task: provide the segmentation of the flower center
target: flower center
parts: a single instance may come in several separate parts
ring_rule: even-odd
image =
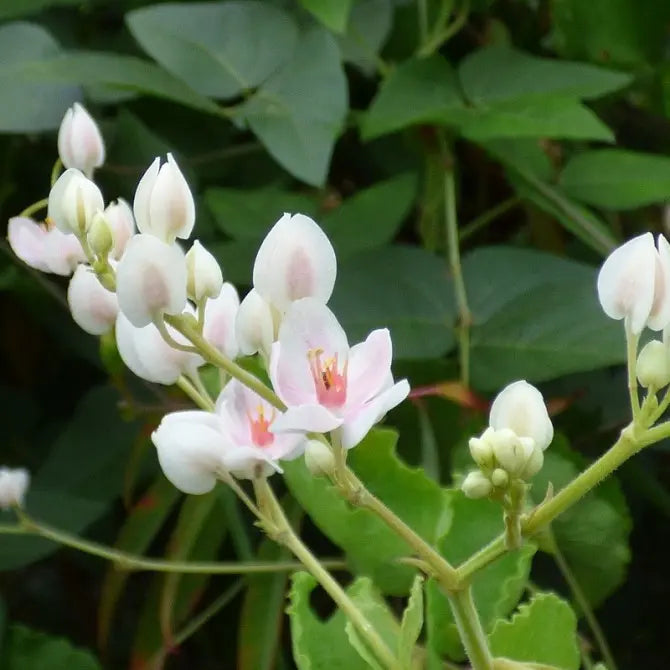
[[[251,431],[251,437],[254,444],[259,447],[265,447],[271,445],[274,440],[274,435],[268,430],[274,419],[274,408],[269,419],[265,418],[263,405],[257,406],[257,413],[255,418],[250,414],[247,415],[249,420]]]
[[[319,403],[327,407],[340,407],[346,402],[347,376],[348,361],[343,365],[341,373],[338,368],[338,355],[322,360],[323,349],[313,349],[308,352],[309,363]]]

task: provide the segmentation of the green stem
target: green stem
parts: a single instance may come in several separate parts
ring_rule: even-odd
[[[637,422],[640,412],[640,406],[638,388],[638,384],[636,374],[637,351],[639,336],[632,333],[628,323],[628,319],[626,319],[625,328],[627,348],[627,369],[628,387],[632,411],[633,422]]]
[[[291,561],[277,562],[184,562],[145,558],[95,542],[83,539],[44,523],[34,520],[22,511],[18,511],[20,523],[14,526],[0,526],[0,533],[34,535],[48,539],[76,550],[108,560],[116,565],[119,569],[127,571],[146,571],[191,574],[252,574],[285,571],[294,571],[300,569],[300,564]],[[322,564],[332,569],[346,569],[346,564],[343,560],[323,559]]]
[[[262,510],[265,505],[270,516],[276,525],[275,529],[267,529],[275,541],[279,542],[288,548],[314,577],[348,618],[380,662],[387,668],[391,670],[399,670],[398,662],[393,653],[363,613],[324,567],[323,563],[313,555],[296,534],[289,523],[266,478],[254,480],[258,501]]]
[[[55,162],[52,169],[50,177],[50,184],[52,188],[60,175],[61,170],[63,166],[60,156]]]
[[[459,239],[462,243],[466,239],[485,227],[494,220],[520,204],[522,200],[517,196],[512,196],[486,211],[481,214],[460,229]]]
[[[473,575],[499,558],[506,550],[505,535],[503,534],[496,538],[456,568],[458,582],[465,584],[471,579]]]
[[[214,411],[214,405],[211,400],[201,395],[190,381],[183,375],[177,379],[176,385],[198,406],[207,411]]]
[[[418,57],[426,57],[431,55],[436,51],[465,25],[467,20],[470,8],[470,0],[464,0],[461,8],[452,23],[442,30],[437,30],[422,46],[418,52]]]
[[[168,321],[168,315],[164,315],[154,320],[155,325],[164,340],[171,348],[188,353],[199,353],[197,348],[192,346],[182,344],[178,342],[172,337],[167,328],[166,324]]]
[[[23,210],[19,215],[21,217],[31,217],[35,213],[47,207],[48,203],[48,198],[44,198],[30,205]]]
[[[524,508],[525,503],[526,487],[524,482],[516,480],[511,485],[507,498],[504,515],[505,533],[505,544],[507,549],[511,551],[520,547],[523,542],[523,537],[521,531],[521,514]]]
[[[493,661],[489,650],[486,636],[473,601],[471,587],[459,591],[448,593],[449,600],[464,648],[469,659],[472,670],[493,670]]]

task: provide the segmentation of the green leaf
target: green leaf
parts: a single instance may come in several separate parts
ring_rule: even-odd
[[[522,378],[535,382],[552,379],[568,373],[595,369],[622,362],[626,357],[621,325],[605,317],[598,303],[595,287],[596,269],[588,265],[533,250],[507,247],[477,248],[463,259],[463,269],[473,321],[471,332],[471,370],[474,387],[484,390],[494,390],[515,379]],[[510,281],[510,272],[514,273],[514,281]]]
[[[333,38],[324,29],[312,28],[302,34],[290,61],[259,88],[252,98],[240,109],[239,113],[275,159],[292,174],[308,184],[321,185],[325,182],[334,143],[343,125],[348,108],[346,79],[340,61],[338,48]]]
[[[300,3],[311,13],[325,26],[334,32],[339,33],[343,33],[347,25],[352,5],[353,0],[300,0]]]
[[[0,659],[2,658],[4,641],[5,641],[5,636],[7,624],[7,612],[6,605],[4,600],[0,598]]]
[[[578,670],[580,666],[580,656],[577,640],[577,618],[568,604],[553,593],[540,593],[533,596],[528,604],[521,605],[518,612],[508,621],[498,621],[489,637],[490,648],[493,655],[509,658],[515,660],[547,664],[565,670]]]
[[[407,126],[424,123],[441,123],[455,112],[463,113],[466,109],[459,87],[459,83],[455,72],[448,62],[440,56],[436,55],[429,58],[406,61],[393,70],[383,83],[370,108],[362,120],[361,133],[364,139],[370,139],[399,130]]]
[[[424,604],[423,593],[424,579],[422,575],[417,575],[412,585],[408,602],[402,617],[398,642],[398,657],[402,668],[411,668],[413,650],[422,630],[424,618]]]
[[[225,279],[237,285],[248,286],[252,285],[252,272],[255,258],[259,245],[257,241],[247,240],[243,240],[211,244],[209,247],[210,252],[214,255],[222,268]]]
[[[143,554],[155,538],[180,496],[179,492],[162,474],[138,501],[126,519],[115,543],[115,548],[137,554]],[[112,566],[107,570],[102,587],[98,617],[98,638],[100,646],[105,648],[108,642],[113,618],[119,600],[130,573]]]
[[[604,149],[584,152],[576,155],[568,162],[561,174],[560,185],[567,194],[577,200],[606,209],[630,209],[667,200],[670,189],[670,158],[664,156],[640,153],[618,149]]]
[[[405,543],[373,514],[365,510],[351,508],[325,479],[312,476],[307,470],[302,460],[285,463],[285,478],[290,490],[318,527],[335,543],[345,551],[356,570],[373,577],[377,586],[387,593],[406,594],[410,589],[415,571],[410,567],[396,564],[395,559],[412,552]],[[368,488],[427,541],[432,543],[444,534],[450,519],[449,499],[446,493],[420,470],[411,468],[400,461],[394,452],[397,437],[394,431],[375,429],[350,454],[351,466]]]
[[[0,101],[0,132],[31,132],[47,130],[58,127],[67,108],[82,96],[78,86],[53,82],[33,82],[15,74],[27,63],[36,60],[57,58],[61,52],[59,45],[45,29],[35,24],[19,22],[0,25],[0,87],[3,92]],[[0,5],[0,16],[3,9]]]
[[[313,612],[309,603],[310,595],[317,581],[307,572],[297,572],[292,577],[292,586],[289,596],[290,603],[287,610],[290,619],[293,656],[298,670],[370,670],[368,666],[350,644],[345,631],[345,616],[339,609],[326,621],[321,621]]]
[[[496,620],[508,614],[518,602],[526,585],[535,548],[532,544],[527,544],[517,551],[508,553],[479,572],[473,581],[473,598],[485,630],[490,630]],[[500,534],[503,529],[503,513],[500,505],[488,500],[469,500],[458,490],[452,496],[453,520],[448,533],[440,540],[438,547],[443,555],[453,564],[461,563]],[[429,580],[426,586],[426,625],[430,646],[440,653],[461,661],[464,657],[459,636],[447,598],[434,580]]]
[[[504,46],[489,46],[475,52],[464,59],[459,68],[459,74],[466,98],[475,105],[489,105],[506,101],[518,101],[536,98],[536,102],[547,101],[547,96],[564,98],[593,99],[625,87],[633,80],[630,75],[588,64],[538,57]]]
[[[46,8],[57,6],[78,5],[85,4],[78,0],[22,0],[19,4],[14,0],[0,0],[0,21],[36,13]]]
[[[448,279],[446,265],[442,259],[420,248],[403,246],[390,246],[358,254],[340,264],[337,284],[330,304],[346,331],[352,343],[362,340],[374,329],[386,326],[390,328],[396,358],[436,358],[447,352],[454,344],[453,328],[454,318],[453,289]]]
[[[71,670],[102,670],[102,667],[96,658],[88,651],[74,647],[67,639],[36,631],[20,624],[12,624],[8,630],[0,658],[3,670]]]
[[[126,22],[131,32],[142,48],[167,70],[184,81],[201,94],[217,98],[230,98],[259,85],[290,59],[297,37],[297,28],[289,15],[271,4],[252,0],[243,2],[233,0],[225,2],[159,4],[135,10],[126,15]]]

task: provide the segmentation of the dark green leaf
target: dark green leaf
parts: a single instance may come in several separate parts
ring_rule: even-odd
[[[160,4],[142,8],[129,13],[126,18],[129,29],[145,51],[169,71],[186,82],[195,90],[204,95],[219,98],[230,98],[259,85],[290,58],[296,41],[297,28],[289,15],[268,3],[251,0],[243,2],[233,0],[225,2]]]
[[[377,65],[377,56],[387,38],[392,26],[393,14],[392,0],[358,0],[352,8],[345,34],[337,37],[341,52],[344,60],[359,67],[367,74],[373,74]]]
[[[325,26],[334,32],[339,33],[343,33],[347,25],[353,1],[354,0],[300,0],[300,3],[320,21]]]
[[[87,1],[77,0],[21,0],[21,2],[16,2],[16,0],[0,0],[0,20],[4,20],[36,13],[46,8],[57,6],[76,5],[82,5]]]

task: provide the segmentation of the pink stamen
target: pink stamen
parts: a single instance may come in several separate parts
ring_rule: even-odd
[[[257,415],[255,420],[250,413],[247,415],[250,423],[251,433],[251,437],[254,444],[259,447],[265,447],[271,445],[274,440],[274,435],[268,430],[274,419],[275,413],[273,409],[269,420],[265,418],[263,406],[259,405],[257,408]]]
[[[341,373],[338,368],[338,355],[336,354],[332,357],[322,361],[321,357],[323,353],[323,349],[316,349],[308,352],[309,363],[319,403],[327,407],[341,407],[346,401],[348,360],[344,365]]]

